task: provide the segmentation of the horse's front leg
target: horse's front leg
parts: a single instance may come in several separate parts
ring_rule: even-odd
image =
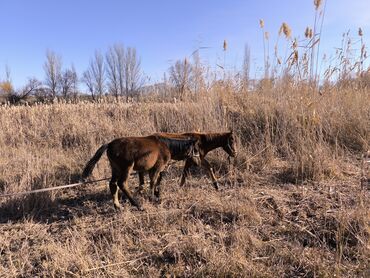
[[[156,169],[149,172],[150,180],[150,197],[152,201],[155,201],[157,198],[157,201],[159,201],[160,189],[159,191],[158,185],[158,181],[162,180],[161,179],[161,175],[159,170],[157,169]]]
[[[204,158],[201,159],[201,164],[203,168],[205,168],[212,180],[213,184],[213,185],[217,191],[219,189],[218,182],[216,178],[212,167],[208,161]]]
[[[154,193],[157,199],[157,202],[160,203],[161,203],[161,199],[160,195],[161,191],[161,183],[163,176],[163,172],[161,172],[160,171],[159,176],[157,180],[155,188],[155,192]]]
[[[180,186],[183,186],[185,183],[187,176],[189,175],[190,167],[194,164],[192,160],[191,159],[187,159],[185,163],[185,164],[182,175],[180,183]]]

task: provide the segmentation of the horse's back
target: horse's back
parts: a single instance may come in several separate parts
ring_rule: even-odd
[[[155,135],[164,137],[172,139],[178,139],[182,140],[191,139],[201,141],[205,138],[206,134],[206,133],[195,132],[177,133],[170,133],[165,132],[161,133],[157,133],[153,135]]]
[[[170,159],[170,155],[168,150],[165,145],[158,140],[154,138],[146,137],[123,137],[114,140],[109,144],[107,152],[110,161],[117,165],[125,167],[128,165],[133,165],[133,169],[139,171],[145,171],[151,169],[159,163],[164,163]]]

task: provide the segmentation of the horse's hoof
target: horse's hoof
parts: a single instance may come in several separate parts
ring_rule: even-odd
[[[137,187],[135,194],[137,194],[142,195],[144,191],[144,188],[140,187],[138,189]]]
[[[214,188],[218,191],[219,189],[218,183],[216,182],[213,183]]]
[[[146,210],[142,207],[140,206],[137,207],[138,211],[143,212]]]
[[[116,211],[117,212],[121,212],[123,209],[121,205],[114,205],[114,207]]]

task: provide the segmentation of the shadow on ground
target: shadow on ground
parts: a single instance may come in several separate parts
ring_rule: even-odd
[[[66,221],[83,216],[109,213],[112,212],[113,208],[110,194],[104,189],[94,192],[86,188],[80,188],[78,189],[67,189],[62,192],[46,192],[13,198],[6,201],[0,205],[0,223],[17,222],[22,222],[26,219],[32,219],[38,222],[47,223]]]

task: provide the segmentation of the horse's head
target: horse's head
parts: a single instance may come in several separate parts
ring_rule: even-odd
[[[224,144],[222,147],[226,153],[227,152],[231,157],[235,157],[237,154],[236,143],[236,139],[234,134],[233,131],[229,131],[231,132],[227,133],[226,139]]]

